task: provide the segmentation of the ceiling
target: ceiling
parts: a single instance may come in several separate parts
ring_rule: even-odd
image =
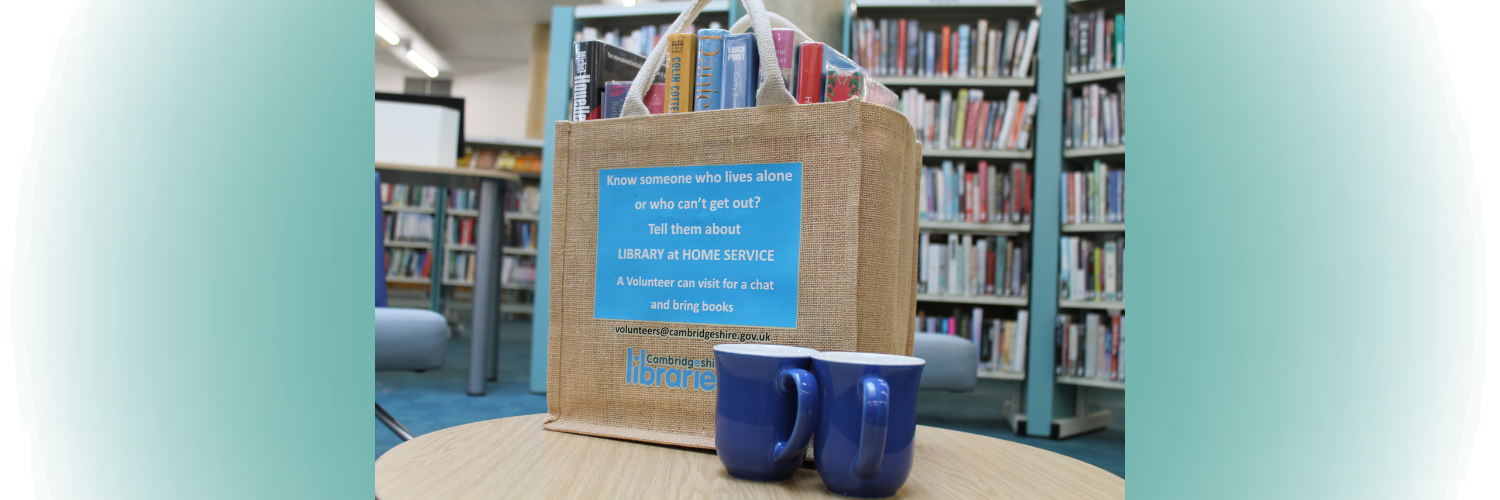
[[[395,11],[447,60],[456,75],[486,72],[505,67],[529,62],[533,25],[550,21],[552,5],[599,4],[600,0],[386,0],[387,5]],[[377,62],[400,66],[405,65],[386,50],[377,50]]]

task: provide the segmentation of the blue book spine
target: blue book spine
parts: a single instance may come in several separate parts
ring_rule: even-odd
[[[628,81],[611,81],[605,83],[602,100],[603,118],[607,119],[620,117],[622,113],[625,98],[631,86],[632,82]]]
[[[960,25],[958,29],[957,43],[957,54],[958,66],[954,76],[959,77],[968,77],[970,37],[970,25]]]
[[[727,109],[754,107],[759,78],[759,65],[758,48],[753,34],[748,33],[726,35],[723,44],[726,91],[722,103],[722,108]]]
[[[694,111],[701,111],[722,109],[722,96],[724,72],[724,38],[730,34],[726,29],[702,29],[698,31],[697,43],[698,53],[694,93]]]
[[[925,66],[923,70],[924,72],[922,76],[927,77],[932,77],[936,74],[935,69],[936,49],[937,45],[936,40],[936,33],[933,31],[927,31],[925,35],[925,55],[924,60]]]

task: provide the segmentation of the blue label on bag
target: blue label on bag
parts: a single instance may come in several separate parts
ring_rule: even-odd
[[[599,204],[595,318],[790,328],[796,326],[802,202],[802,163],[775,163],[764,164],[608,169],[599,171]]]

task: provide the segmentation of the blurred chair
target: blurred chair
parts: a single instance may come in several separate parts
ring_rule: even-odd
[[[446,319],[440,314],[424,309],[388,308],[385,275],[384,220],[379,188],[381,179],[376,172],[375,226],[375,371],[415,371],[419,372],[441,368],[445,362],[446,344],[449,333]],[[376,402],[376,417],[403,441],[413,439],[412,434]]]
[[[977,353],[974,344],[969,340],[960,337],[942,334],[916,333],[914,341],[914,356],[922,359],[926,362],[919,385],[919,390],[925,390],[955,392],[968,392],[975,389],[977,382]]]

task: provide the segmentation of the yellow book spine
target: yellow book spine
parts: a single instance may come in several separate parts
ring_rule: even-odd
[[[668,34],[667,43],[665,113],[689,112],[693,110],[693,95],[696,72],[697,42],[696,35],[688,33]]]

